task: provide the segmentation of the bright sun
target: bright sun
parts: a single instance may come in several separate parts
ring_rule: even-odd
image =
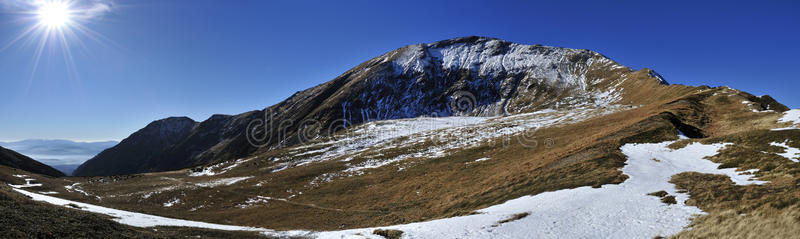
[[[37,15],[39,19],[40,23],[48,27],[62,27],[68,24],[70,20],[71,16],[71,12],[68,4],[61,2],[56,1],[43,4],[37,11]]]

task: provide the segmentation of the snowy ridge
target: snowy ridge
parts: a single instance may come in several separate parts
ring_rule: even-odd
[[[522,45],[493,39],[483,42],[471,43],[460,43],[438,47],[427,47],[427,45],[416,45],[409,47],[401,53],[398,64],[403,73],[421,72],[431,64],[440,63],[442,69],[451,71],[464,70],[475,70],[479,76],[495,76],[499,73],[527,73],[534,77],[543,78],[565,84],[582,85],[585,79],[580,78],[581,74],[585,73],[591,64],[596,53],[584,50],[538,46]],[[578,54],[587,58],[585,64],[577,64],[569,62],[566,58],[572,54]]]
[[[588,85],[585,75],[597,59],[601,63],[606,63],[605,67],[614,67],[619,65],[597,53],[585,50],[517,44],[495,39],[478,39],[478,40],[451,44],[441,43],[413,45],[400,50],[395,61],[395,74],[407,76],[412,79],[419,75],[438,75],[462,71],[475,72],[476,78],[468,83],[472,89],[490,89],[485,84],[490,84],[504,88],[510,89],[514,79],[510,76],[521,74],[530,79],[536,79],[538,85],[545,85],[558,89],[574,89],[586,94]],[[502,95],[499,102],[477,102],[489,105],[478,114],[490,116],[509,109],[500,110],[510,99]],[[476,92],[476,96],[483,99],[488,94],[484,92]]]
[[[359,93],[341,104],[344,120],[357,123],[358,116],[367,121],[418,117],[427,115],[444,116],[462,115],[477,116],[497,116],[534,111],[549,108],[558,103],[565,107],[580,107],[585,105],[608,106],[619,102],[623,90],[619,85],[627,79],[624,74],[633,70],[590,50],[519,44],[485,37],[464,37],[427,44],[410,45],[385,54],[372,60],[369,66],[355,69],[348,76],[362,80],[358,82],[362,89],[371,89]],[[607,79],[587,79],[587,73],[592,70],[603,72],[618,72]],[[468,107],[460,108],[448,104],[461,99],[465,92],[468,97]],[[599,83],[615,80],[616,84],[611,88]],[[665,83],[657,73],[654,77]]]

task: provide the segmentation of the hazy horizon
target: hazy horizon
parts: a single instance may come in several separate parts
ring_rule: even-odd
[[[64,165],[78,165],[90,159],[102,151],[119,143],[118,141],[84,142],[79,142],[67,140],[46,140],[34,139],[32,140],[25,140],[9,142],[0,141],[0,146],[6,148],[10,149],[43,163],[51,166]]]

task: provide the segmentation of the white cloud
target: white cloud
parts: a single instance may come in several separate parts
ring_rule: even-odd
[[[113,2],[110,0],[94,0],[90,1],[87,7],[80,10],[82,14],[85,18],[99,18],[104,16],[112,12]]]

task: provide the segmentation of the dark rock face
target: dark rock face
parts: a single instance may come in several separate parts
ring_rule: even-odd
[[[56,177],[60,177],[65,176],[63,173],[49,166],[37,161],[30,158],[26,156],[5,148],[0,147],[0,165],[2,165],[10,167],[24,170],[29,172],[34,173]]]
[[[284,101],[260,111],[254,111],[232,116],[216,115],[198,124],[187,118],[173,118],[157,121],[132,135],[113,148],[106,150],[77,169],[73,175],[80,176],[139,173],[180,169],[207,163],[244,157],[257,151],[288,145],[331,133],[367,121],[428,116],[470,115],[475,116],[498,116],[532,111],[549,108],[607,105],[619,100],[622,89],[615,88],[625,77],[605,78],[599,76],[628,73],[633,71],[597,53],[587,50],[517,44],[487,37],[463,37],[427,44],[410,45],[387,53],[367,61],[328,82],[296,93]],[[662,84],[667,83],[653,72],[649,78]]]

